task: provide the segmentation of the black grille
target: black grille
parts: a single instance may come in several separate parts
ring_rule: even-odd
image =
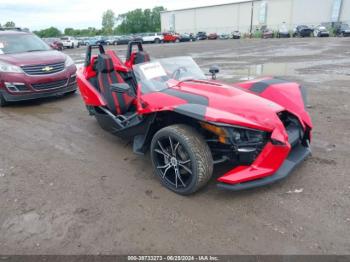
[[[15,85],[19,92],[20,91],[26,91],[29,89],[25,86],[27,85],[22,84],[24,85]]]
[[[32,87],[37,90],[52,89],[62,87],[66,85],[68,80],[69,79],[62,79],[64,80],[60,80],[51,82],[36,84],[32,84]]]
[[[70,80],[70,84],[72,84],[76,82],[76,76],[71,76]]]
[[[60,63],[49,64],[33,65],[27,66],[23,66],[21,67],[24,72],[29,75],[44,75],[48,74],[57,73],[63,71],[65,67],[65,62],[58,62]]]

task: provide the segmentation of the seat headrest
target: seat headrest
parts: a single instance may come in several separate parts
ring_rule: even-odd
[[[109,55],[105,54],[99,54],[97,60],[97,67],[96,65],[97,72],[104,73],[109,73],[115,71],[112,59]]]
[[[140,51],[136,53],[135,57],[134,64],[138,64],[146,62],[149,62],[150,61],[150,57],[148,53],[143,51]]]

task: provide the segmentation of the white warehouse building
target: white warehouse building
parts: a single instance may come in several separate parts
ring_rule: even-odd
[[[168,11],[161,12],[161,28],[163,32],[192,33],[196,33],[200,31],[222,33],[230,33],[236,30],[243,32],[249,32],[251,28],[254,30],[264,25],[271,29],[277,29],[284,22],[292,29],[297,25],[303,24],[316,26],[323,23],[338,22],[350,22],[350,0],[248,0],[238,2],[209,6]]]

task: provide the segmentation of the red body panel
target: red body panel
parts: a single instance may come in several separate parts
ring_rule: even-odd
[[[164,33],[163,35],[164,37],[163,41],[166,42],[174,42],[178,39],[180,39],[180,36],[176,34],[168,33]]]
[[[89,78],[87,78],[88,72],[83,69],[85,68],[80,68],[77,72],[77,81],[80,92],[83,99],[86,105],[91,106],[106,106],[106,103],[101,95],[90,83],[87,79],[91,78],[91,74],[90,73]]]
[[[302,124],[306,124],[309,128],[313,127],[311,119],[308,113],[305,109],[305,107],[301,92],[300,91],[299,84],[292,82],[287,82],[280,84],[272,84],[261,93],[259,94],[260,96],[276,103],[282,106],[287,110],[297,116]],[[249,90],[253,84],[258,82],[262,80],[267,80],[274,79],[271,77],[264,78],[258,79],[252,81],[248,81],[234,84],[235,85],[243,88]]]

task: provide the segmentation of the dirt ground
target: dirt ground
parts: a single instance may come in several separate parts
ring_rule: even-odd
[[[152,172],[149,155],[143,156],[134,155],[130,144],[103,131],[86,111],[79,94],[62,98],[16,104],[0,110],[0,254],[9,254],[209,254],[350,254],[350,87],[350,38],[322,39],[221,40],[144,46],[153,57],[191,55],[205,71],[214,63],[222,67],[218,79],[231,82],[261,75],[274,75],[301,82],[309,91],[309,108],[314,124],[312,148],[314,154],[288,178],[281,182],[267,187],[243,192],[222,191],[216,188],[215,177],[205,189],[190,197],[179,196],[162,187]],[[84,59],[84,48],[66,51],[79,65]],[[125,46],[117,46],[117,50],[125,55]],[[220,174],[216,169],[215,176]]]

